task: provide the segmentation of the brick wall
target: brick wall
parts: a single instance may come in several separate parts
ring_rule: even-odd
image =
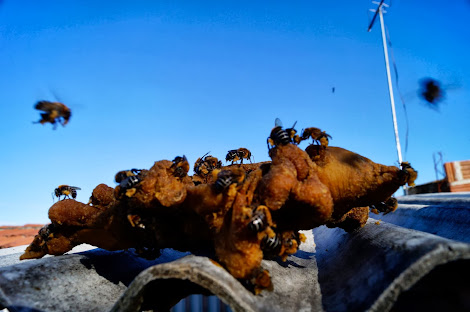
[[[6,248],[24,245],[30,244],[33,240],[34,236],[38,233],[39,229],[44,225],[34,224],[28,224],[21,226],[0,226],[0,248]]]

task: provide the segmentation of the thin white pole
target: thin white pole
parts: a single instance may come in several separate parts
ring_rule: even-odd
[[[390,98],[391,106],[393,121],[397,151],[399,163],[401,165],[403,161],[402,158],[401,147],[399,139],[398,129],[397,122],[393,92],[392,82],[391,77],[389,64],[388,53],[384,24],[382,10],[382,5],[378,6],[382,34],[384,53],[385,59],[388,84]]]

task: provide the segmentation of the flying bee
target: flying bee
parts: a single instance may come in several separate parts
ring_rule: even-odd
[[[214,184],[214,187],[217,192],[220,193],[227,189],[230,185],[235,183],[238,184],[242,184],[245,178],[245,171],[242,169],[237,170],[233,169],[235,170],[223,170],[217,173],[217,178]]]
[[[60,196],[62,196],[63,194],[64,198],[62,199],[69,198],[70,195],[74,199],[76,198],[77,194],[76,190],[81,190],[81,188],[73,186],[65,185],[60,185],[54,190],[55,196],[59,198],[61,201]]]
[[[183,155],[183,157],[178,156],[173,159],[173,163],[171,167],[172,168],[174,168],[174,173],[173,173],[175,177],[179,177],[182,178],[186,176],[188,171],[189,171],[189,163],[185,155]]]
[[[289,128],[289,133],[285,130],[282,127],[282,123],[280,119],[276,117],[275,122],[275,126],[272,130],[269,137],[267,139],[268,150],[270,150],[272,145],[273,146],[282,145],[286,145],[292,142],[291,135],[295,130],[293,128]],[[293,137],[295,134],[294,132]]]
[[[140,174],[142,170],[140,169],[135,169],[134,167],[134,169],[119,171],[120,172],[116,173],[115,178],[116,183],[120,183],[125,179],[130,176],[140,175],[138,174]]]
[[[219,169],[222,165],[222,162],[217,159],[217,158],[207,154],[211,153],[209,152],[208,152],[200,158],[198,158],[194,165],[194,171],[197,175],[205,177],[206,176],[215,169]]]
[[[261,244],[261,248],[265,253],[273,255],[278,253],[282,245],[282,243],[277,233],[274,237],[270,237],[267,235],[262,239]]]
[[[44,111],[44,113],[41,113],[41,119],[34,123],[39,123],[44,124],[48,122],[52,124],[55,130],[58,123],[64,126],[68,123],[71,116],[71,110],[65,104],[58,102],[40,101],[36,103],[34,108],[41,111]]]
[[[260,209],[256,209],[255,211],[254,209],[253,215],[250,222],[248,223],[248,227],[251,231],[256,233],[260,232],[266,228],[267,224],[266,216],[264,212]]]
[[[307,139],[312,138],[314,142],[325,147],[329,145],[329,139],[333,138],[332,137],[324,131],[318,128],[312,127],[304,129],[303,129],[301,137],[300,137],[302,141]]]
[[[250,160],[250,164],[252,155],[250,151],[248,149],[244,148],[240,148],[236,150],[229,150],[226,156],[226,162],[231,161],[233,165],[233,163],[239,160],[241,161],[241,164],[243,164],[243,159],[245,159]]]
[[[427,106],[438,111],[440,102],[445,98],[445,92],[439,81],[432,78],[425,78],[420,81],[420,89],[418,92],[419,96],[423,98],[426,102]]]

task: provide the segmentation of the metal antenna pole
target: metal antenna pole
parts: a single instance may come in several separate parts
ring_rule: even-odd
[[[401,148],[398,131],[397,121],[395,109],[395,104],[394,100],[392,83],[389,64],[388,52],[385,31],[384,23],[383,18],[383,6],[388,6],[382,2],[385,2],[383,0],[379,3],[374,1],[372,2],[379,5],[377,9],[373,19],[369,27],[368,31],[370,31],[378,13],[380,20],[381,28],[383,45],[385,60],[387,77],[388,81],[388,86],[391,105],[392,114],[395,137],[397,150],[398,158],[400,165],[403,163]]]

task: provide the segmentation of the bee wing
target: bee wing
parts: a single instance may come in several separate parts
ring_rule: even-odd
[[[80,187],[70,186],[69,187],[76,190],[81,190],[81,188]]]
[[[47,112],[50,112],[57,109],[57,104],[52,102],[46,101],[40,101],[36,103],[35,108],[35,109],[40,110]]]
[[[281,127],[282,129],[283,124],[282,126],[282,121],[278,118],[276,118],[275,121],[275,127]]]

